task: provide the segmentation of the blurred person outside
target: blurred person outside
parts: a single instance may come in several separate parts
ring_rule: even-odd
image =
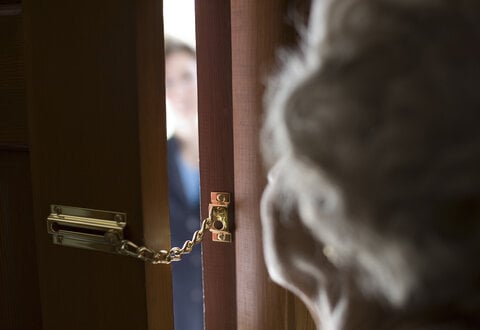
[[[182,246],[186,240],[191,238],[195,230],[200,229],[200,216],[199,193],[200,186],[199,173],[198,144],[197,100],[196,54],[194,49],[187,44],[167,37],[165,44],[165,64],[167,108],[169,112],[168,118],[172,120],[173,134],[168,140],[167,144],[168,154],[168,179],[171,237],[172,246]],[[192,252],[184,257],[181,262],[173,262],[172,267],[174,306],[174,326],[176,330],[198,330],[203,329],[203,301],[202,278],[201,246],[195,246]]]

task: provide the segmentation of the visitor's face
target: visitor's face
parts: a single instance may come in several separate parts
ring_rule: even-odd
[[[170,106],[174,113],[176,120],[183,121],[193,120],[196,116],[197,110],[197,85],[196,62],[195,58],[189,53],[182,51],[171,53],[166,59],[166,96]]]

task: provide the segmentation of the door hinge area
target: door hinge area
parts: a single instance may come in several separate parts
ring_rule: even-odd
[[[145,246],[140,246],[131,241],[124,239],[124,229],[127,224],[127,213],[106,211],[59,205],[51,205],[50,214],[47,219],[47,232],[52,235],[54,244],[100,251],[120,254],[135,257],[154,264],[168,264],[182,259],[183,255],[190,253],[196,245],[202,242],[205,230],[210,230],[214,242],[232,243],[232,236],[229,227],[228,207],[230,203],[230,194],[225,192],[212,192],[208,217],[202,221],[200,228],[195,232],[190,240],[186,240],[182,247],[173,247],[167,250],[156,251]]]

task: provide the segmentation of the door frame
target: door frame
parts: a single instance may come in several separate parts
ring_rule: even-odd
[[[307,17],[310,0],[233,0],[229,1],[219,0],[197,1],[196,9],[199,105],[200,165],[201,172],[202,206],[208,205],[209,190],[226,189],[233,193],[234,207],[234,244],[217,248],[218,243],[204,242],[205,324],[207,329],[296,329],[314,330],[315,325],[304,305],[290,293],[273,283],[268,277],[263,258],[262,233],[259,210],[261,194],[266,181],[259,149],[259,133],[261,125],[263,102],[262,97],[266,78],[273,72],[278,48],[293,45],[298,36],[294,23],[288,24],[288,18],[293,13]],[[202,208],[202,215],[206,216],[206,210]]]

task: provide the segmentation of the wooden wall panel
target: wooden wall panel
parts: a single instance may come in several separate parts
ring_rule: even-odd
[[[276,51],[279,46],[291,46],[297,37],[293,21],[300,19],[300,24],[308,9],[308,1],[280,1],[232,0],[231,10],[232,24],[233,115],[234,125],[234,144],[236,223],[237,299],[237,329],[315,329],[314,323],[302,303],[290,293],[274,284],[268,277],[264,264],[262,246],[262,236],[259,209],[261,194],[266,181],[259,150],[259,131],[261,126],[263,85],[268,75],[274,68]]]
[[[33,208],[32,203],[29,156],[28,152],[12,150],[0,150],[0,293],[0,328],[4,330],[42,329],[38,277],[35,249],[35,239],[33,229]]]
[[[17,5],[0,5],[0,114],[1,118],[0,123],[0,147],[9,145],[13,145],[17,146],[21,145],[26,146],[28,142],[27,116],[26,107],[25,82],[24,69],[24,55],[23,51],[24,47],[22,21],[22,17],[19,13],[21,7]]]
[[[262,237],[259,209],[260,196],[265,182],[258,150],[261,112],[261,90],[259,56],[265,57],[266,50],[272,53],[272,41],[279,37],[273,28],[274,35],[266,33],[265,28],[259,20],[262,4],[257,1],[232,1],[232,42],[233,98],[235,150],[235,159],[236,215],[237,219],[236,238],[236,250],[237,266],[241,273],[237,277],[238,329],[285,329],[288,319],[286,311],[287,303],[287,292],[274,284],[268,277],[263,260]],[[268,1],[271,9],[263,19],[273,20],[274,26],[278,29],[280,17],[283,13],[281,1],[280,6]],[[267,44],[260,44],[263,38],[269,38]],[[268,72],[265,66],[263,71]]]
[[[11,2],[0,2],[0,328],[5,330],[42,329],[38,276],[35,249],[35,240],[33,228],[33,212],[27,130],[27,112],[25,94],[24,59],[24,50],[21,7]]]
[[[91,330],[122,329],[149,330],[172,329],[171,281],[169,267],[158,265],[155,270],[138,259],[99,252],[53,245],[51,237],[47,234],[45,222],[52,203],[128,213],[125,237],[139,244],[147,243],[154,247],[168,246],[169,241],[161,242],[161,237],[168,237],[168,229],[167,210],[161,207],[166,199],[166,180],[160,180],[165,167],[162,161],[162,148],[165,138],[163,84],[163,57],[161,28],[162,20],[161,1],[145,1],[113,0],[97,2],[67,2],[60,0],[25,0],[25,9],[27,44],[27,87],[30,131],[35,227],[43,325],[48,330]]]

